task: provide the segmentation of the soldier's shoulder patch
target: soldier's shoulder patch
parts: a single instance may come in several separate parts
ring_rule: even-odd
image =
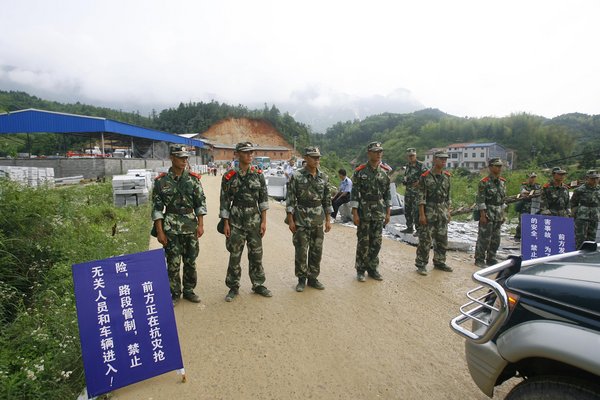
[[[443,173],[448,176],[451,177],[452,175],[452,173],[446,170],[444,170]]]
[[[550,183],[545,183],[543,186],[543,188],[547,188],[550,187]]]
[[[503,177],[499,177],[500,180],[504,182],[506,182],[506,179]]]
[[[380,167],[384,170],[388,172],[392,170],[392,167],[385,163],[380,163]]]
[[[428,170],[426,171],[420,175],[423,177],[427,177],[430,173],[430,170]]]
[[[164,172],[160,173],[155,179],[156,180],[160,179],[166,175],[168,174]]]
[[[194,177],[198,179],[201,179],[202,177],[203,176],[195,172],[190,172],[189,174]]]
[[[360,171],[366,167],[366,164],[363,164],[359,165],[359,166],[355,168],[355,172],[359,172]]]
[[[224,177],[225,180],[229,181],[236,173],[236,171],[232,169],[232,170],[229,171]]]
[[[489,176],[487,176],[483,178],[482,177],[481,182],[485,182],[484,183],[489,181],[490,180]]]

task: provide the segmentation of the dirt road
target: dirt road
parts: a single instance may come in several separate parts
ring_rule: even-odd
[[[356,230],[336,223],[326,235],[320,279],[327,288],[322,292],[308,287],[303,293],[295,292],[294,260],[291,234],[284,223],[284,206],[271,201],[264,245],[264,265],[267,279],[265,284],[275,295],[271,298],[263,298],[251,292],[244,255],[241,293],[231,304],[224,301],[227,290],[224,281],[228,257],[223,236],[216,232],[220,177],[204,176],[202,180],[208,200],[209,215],[205,217],[205,233],[200,242],[200,255],[197,262],[199,282],[196,292],[203,299],[200,305],[181,300],[175,309],[187,380],[181,384],[180,376],[173,372],[122,389],[113,394],[115,399],[322,399],[486,399],[471,380],[465,362],[463,341],[449,329],[448,323],[465,301],[464,290],[473,286],[470,276],[475,269],[470,254],[449,252],[448,262],[455,270],[454,274],[433,270],[427,278],[416,274],[414,266],[415,247],[384,238],[380,258],[383,283],[369,279],[363,283],[356,281],[354,266]],[[501,398],[514,383],[510,382],[497,391],[495,398]],[[152,240],[150,248],[157,248],[158,242]]]

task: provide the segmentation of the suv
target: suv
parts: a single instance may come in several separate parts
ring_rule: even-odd
[[[473,273],[473,280],[481,285],[467,292],[468,303],[460,307],[460,314],[450,322],[451,328],[466,339],[465,349],[468,368],[473,379],[482,392],[491,398],[496,386],[513,377],[524,379],[511,390],[505,399],[600,399],[600,253],[596,243],[586,241],[579,251],[524,261],[519,257],[512,257],[505,261]],[[472,320],[471,330],[462,325]]]

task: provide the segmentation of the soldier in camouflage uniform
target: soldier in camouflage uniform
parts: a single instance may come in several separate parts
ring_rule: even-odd
[[[228,171],[222,178],[220,197],[220,217],[224,219],[224,233],[226,237],[226,247],[230,255],[225,283],[230,289],[225,299],[228,303],[238,295],[241,275],[240,260],[246,242],[248,246],[249,276],[252,283],[252,290],[259,295],[270,298],[273,294],[263,285],[265,278],[262,262],[263,251],[262,244],[262,238],[265,234],[267,221],[266,214],[269,207],[266,182],[262,172],[251,165],[254,149],[253,143],[248,142],[237,143],[235,151],[240,165]]]
[[[506,196],[506,190],[505,179],[500,176],[503,164],[499,158],[493,158],[488,161],[489,175],[479,182],[476,201],[479,212],[479,220],[478,235],[475,252],[475,265],[479,267],[484,267],[486,263],[489,265],[493,265],[497,263],[496,254],[500,244],[500,239],[501,227],[505,220],[504,209],[505,207],[504,200]]]
[[[403,183],[406,187],[404,202],[405,215],[407,228],[401,231],[403,233],[413,233],[413,227],[418,228],[417,224],[419,217],[418,203],[419,201],[419,180],[421,175],[427,170],[423,163],[417,160],[416,149],[414,148],[407,148],[407,154],[408,162],[405,167],[405,175],[403,181]]]
[[[433,241],[434,255],[433,260],[434,268],[448,272],[453,272],[452,268],[446,264],[446,260],[448,225],[450,218],[449,208],[450,204],[450,173],[444,169],[449,155],[444,151],[439,151],[434,153],[433,167],[422,174],[419,179],[419,198],[418,202],[419,218],[419,240],[416,255],[415,264],[420,275],[427,275],[426,265],[429,259],[429,252]]]
[[[326,287],[317,279],[319,275],[324,235],[323,224],[325,222],[325,232],[329,232],[331,228],[329,216],[333,210],[328,183],[328,177],[318,169],[321,155],[319,149],[311,146],[306,148],[304,152],[304,158],[307,162],[305,167],[293,173],[289,182],[286,200],[287,221],[290,230],[293,234],[293,243],[295,247],[295,275],[299,279],[295,290],[302,293],[306,284],[321,291]]]
[[[204,234],[203,217],[207,213],[205,196],[200,180],[201,176],[193,172],[189,172],[187,163],[189,154],[183,146],[170,146],[170,156],[172,165],[168,172],[160,174],[155,180],[152,197],[153,201],[152,217],[158,241],[164,246],[166,255],[171,294],[174,306],[179,300],[182,292],[182,285],[180,275],[180,263],[183,258],[183,295],[184,299],[197,303],[201,300],[194,292],[197,282],[197,277],[195,261],[199,252],[198,239]]]
[[[390,168],[381,162],[383,149],[380,142],[372,142],[367,146],[368,162],[355,169],[352,180],[353,184],[349,205],[352,209],[353,221],[357,228],[357,242],[355,267],[357,271],[357,281],[365,282],[365,271],[375,280],[383,280],[378,270],[379,264],[378,256],[382,242],[382,229],[390,221],[391,205],[390,180],[387,174]]]
[[[574,190],[573,195],[570,201],[571,210],[575,219],[575,230],[576,248],[580,248],[581,244],[585,241],[596,241],[596,237],[598,226],[598,222],[600,219],[600,189],[598,185],[600,176],[597,170],[589,170],[586,175],[586,183]]]
[[[518,219],[518,223],[515,234],[514,239],[518,242],[521,238],[521,214],[530,214],[532,205],[532,198],[528,197],[529,193],[533,191],[541,191],[541,185],[536,182],[537,174],[533,172],[528,175],[528,180],[521,183],[520,194],[525,197],[517,203],[518,211],[519,215]]]
[[[565,179],[567,172],[559,167],[554,167],[552,170],[552,174],[553,180],[543,185],[541,199],[541,209],[540,214],[547,215],[570,217],[569,202],[569,187],[563,183]]]

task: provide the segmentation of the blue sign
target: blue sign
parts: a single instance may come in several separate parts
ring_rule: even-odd
[[[74,265],[72,269],[83,360],[87,386],[90,398],[145,379],[170,371],[183,368],[182,360],[167,273],[164,250],[160,249]]]
[[[521,237],[521,244],[522,256],[524,260],[532,259],[574,251],[576,250],[575,243],[574,226],[574,222],[572,218],[564,217],[539,215],[521,214],[521,221],[522,232]]]

